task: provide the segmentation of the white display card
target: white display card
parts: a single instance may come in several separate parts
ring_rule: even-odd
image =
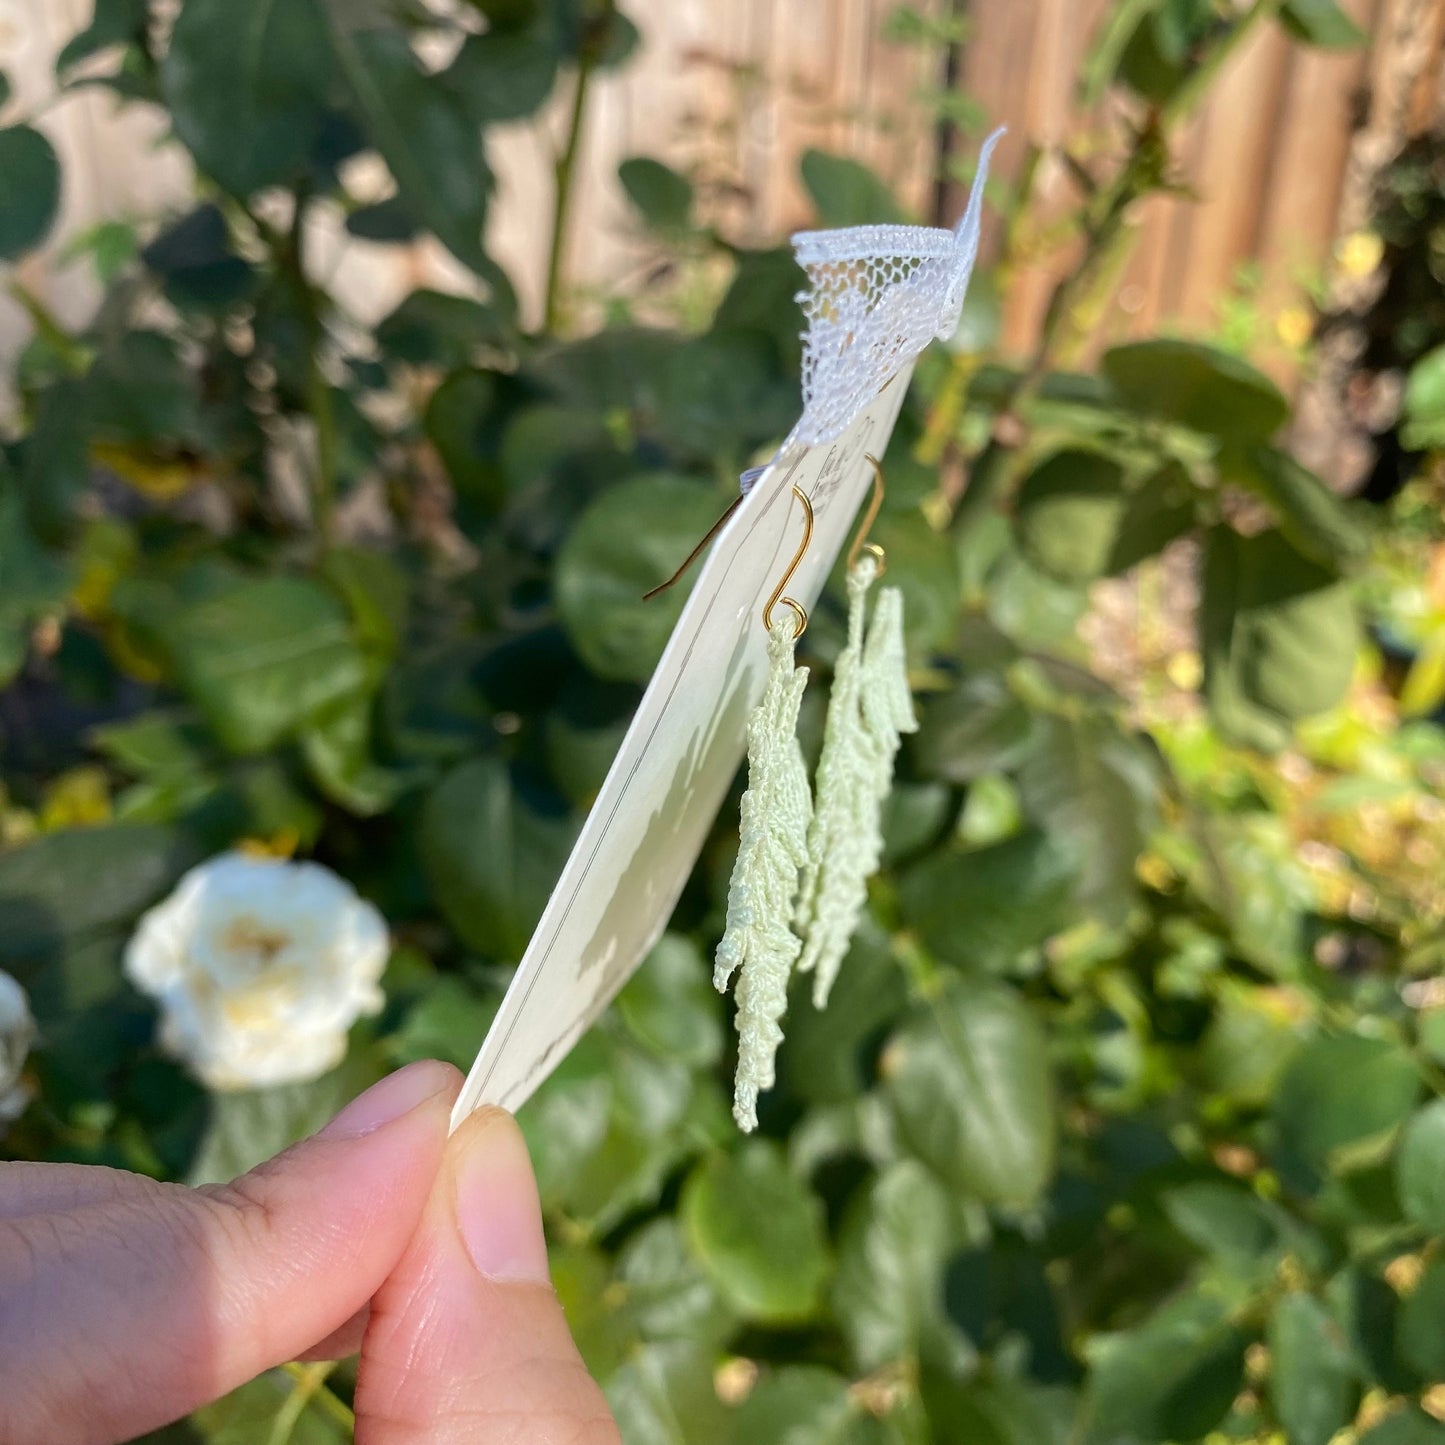
[[[761,612],[803,540],[806,519],[793,487],[809,496],[816,516],[812,542],[786,590],[806,608],[814,606],[875,480],[866,456],[883,457],[912,373],[908,364],[891,379],[836,440],[815,446],[792,443],[758,479],[712,548],[456,1104],[453,1127],[481,1104],[517,1110],[609,1004],[662,934],[744,755],[746,719],[762,693],[767,670],[767,638]]]

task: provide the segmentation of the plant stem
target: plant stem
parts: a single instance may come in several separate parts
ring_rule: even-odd
[[[303,1364],[292,1362],[282,1367],[297,1383],[297,1393],[304,1393],[308,1401],[314,1399],[316,1406],[349,1431],[354,1431],[356,1422],[353,1410],[325,1384],[326,1380],[335,1368],[335,1362],[320,1362],[312,1364]]]
[[[310,1401],[325,1391],[325,1381],[335,1366],[335,1362],[318,1362],[309,1364],[288,1364],[285,1369],[294,1382],[292,1390],[274,1419],[268,1440],[268,1445],[289,1445],[296,1426]],[[354,1425],[354,1416],[349,1423]]]
[[[544,325],[547,333],[556,334],[560,324],[562,274],[575,173],[575,165],[581,137],[583,119],[594,61],[585,48],[579,59],[568,132],[565,144],[555,163],[555,181],[552,235],[545,294]]]

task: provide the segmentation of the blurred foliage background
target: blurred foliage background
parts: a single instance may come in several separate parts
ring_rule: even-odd
[[[737,824],[726,809],[663,944],[523,1114],[551,1229],[557,1287],[630,1445],[760,1441],[807,1445],[1117,1445],[1205,1440],[1426,1445],[1445,1440],[1445,802],[1445,307],[1445,149],[1426,135],[1387,169],[1354,265],[1377,284],[1348,318],[1301,308],[1292,363],[1309,379],[1318,335],[1349,326],[1357,376],[1396,397],[1358,497],[1329,488],[1291,453],[1291,399],[1246,354],[1257,330],[1223,307],[1216,335],[1129,342],[1080,371],[1059,362],[1118,262],[1139,199],[1183,185],[1178,132],[1251,30],[1281,25],[1298,45],[1352,45],[1359,36],[1331,0],[1118,0],[1096,37],[1085,82],[1118,102],[1109,142],[1074,158],[1076,256],[1027,355],[1003,354],[995,337],[1010,238],[1028,229],[1030,172],[992,194],[1003,262],[976,286],[958,337],[925,355],[891,450],[882,537],[906,599],[923,730],[906,748],[869,920],[823,1015],[799,992],[758,1138],[741,1140],[727,1116],[732,1030],[708,978]],[[742,249],[706,222],[693,179],[639,155],[619,175],[656,262],[642,295],[612,301],[606,329],[573,336],[558,259],[541,330],[523,329],[508,279],[485,252],[488,129],[534,112],[561,86],[581,122],[590,74],[628,64],[638,31],[608,0],[478,0],[454,7],[291,0],[257,28],[237,0],[104,0],[61,57],[59,83],[105,84],[127,105],[163,107],[200,175],[192,210],[98,228],[83,246],[106,291],[88,326],[68,329],[11,278],[35,325],[13,381],[21,406],[0,446],[0,964],[26,986],[42,1032],[29,1066],[36,1099],[3,1142],[14,1157],[108,1163],[184,1181],[235,1173],[313,1127],[370,1078],[422,1055],[469,1064],[681,604],[638,600],[684,554],[798,411],[798,273],[787,250]],[[195,861],[240,843],[324,861],[379,905],[395,932],[383,1015],[357,1027],[344,1067],[312,1085],[210,1096],[154,1044],[154,1015],[117,966],[135,919]],[[431,233],[476,277],[470,295],[417,291],[373,329],[346,314],[307,254],[317,217],[342,212],[350,235],[383,245]],[[348,1438],[346,1366],[269,1375],[155,1439],[324,1442]],[[50,143],[23,118],[0,131],[0,257],[14,262],[46,237],[62,182]],[[810,151],[800,170],[822,226],[898,218],[887,184],[848,158]],[[377,153],[396,184],[379,204],[349,198],[347,162]],[[820,677],[841,641],[836,593],[806,639]],[[948,27],[902,11],[898,36],[923,47],[954,42]],[[563,228],[574,147],[556,160]],[[805,730],[816,747],[824,688],[813,688]]]

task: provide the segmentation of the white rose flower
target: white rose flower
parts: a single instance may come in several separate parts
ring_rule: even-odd
[[[30,1101],[32,1092],[21,1080],[22,1071],[37,1029],[26,996],[20,984],[7,973],[0,971],[0,1127],[21,1116]]]
[[[214,1089],[252,1088],[314,1078],[338,1064],[345,1054],[347,1030],[360,1015],[378,1013],[384,1000],[378,983],[389,956],[389,936],[383,917],[344,880],[319,864],[262,858],[234,852],[218,856],[186,873],[170,896],[143,916],[125,951],[124,970],[135,986],[158,999],[162,1013],[160,1042]]]

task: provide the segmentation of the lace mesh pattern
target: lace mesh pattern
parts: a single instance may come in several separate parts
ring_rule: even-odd
[[[799,233],[792,238],[797,259],[808,275],[809,288],[798,297],[808,324],[803,339],[802,378],[804,411],[792,438],[813,446],[836,438],[899,370],[916,358],[933,338],[947,339],[956,330],[978,247],[984,185],[999,130],[985,141],[967,207],[956,230],[902,225],[881,225]]]

